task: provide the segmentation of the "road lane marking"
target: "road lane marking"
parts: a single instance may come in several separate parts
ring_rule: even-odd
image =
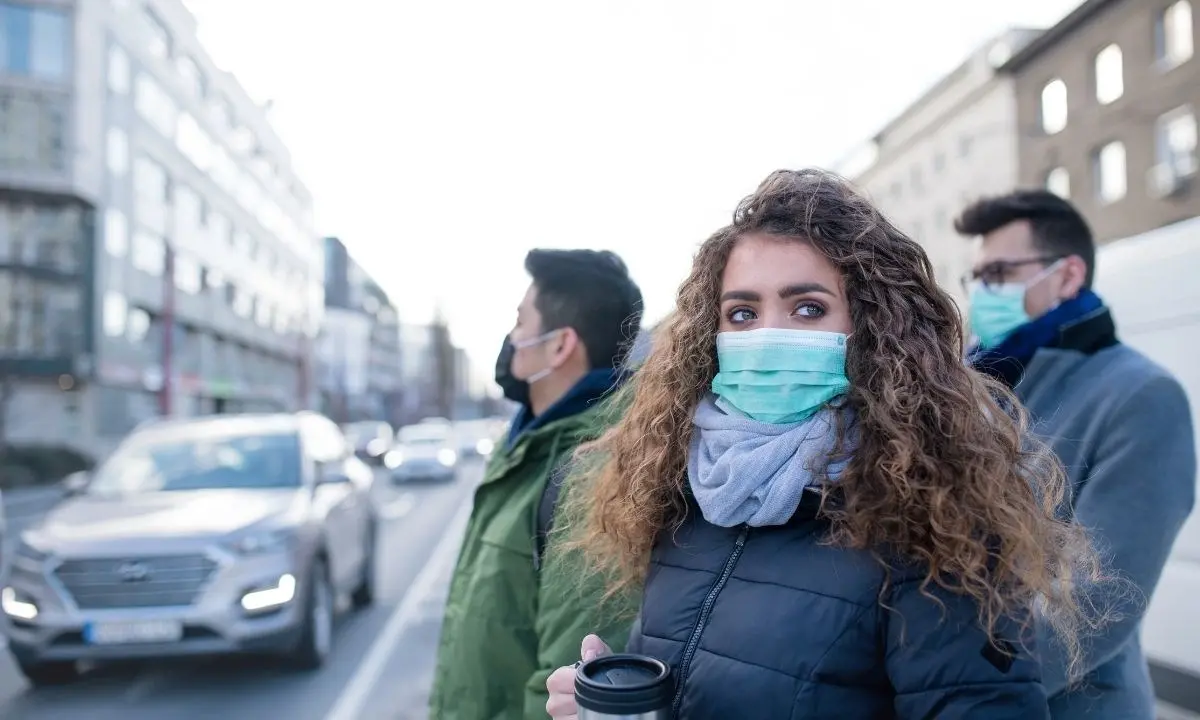
[[[472,495],[468,494],[463,504],[450,522],[435,548],[357,668],[324,720],[360,720],[362,711],[395,649],[407,629],[422,618],[422,603],[434,592],[448,565],[455,560],[472,506]]]
[[[387,520],[391,520],[398,519],[408,514],[416,506],[416,497],[414,493],[410,492],[402,493],[394,500],[385,505],[380,512],[381,517]]]

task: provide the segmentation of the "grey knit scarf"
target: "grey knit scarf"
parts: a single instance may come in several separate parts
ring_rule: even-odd
[[[815,475],[836,445],[836,413],[848,411],[827,406],[805,421],[793,424],[773,424],[758,422],[732,408],[723,406],[711,395],[701,401],[695,413],[688,465],[689,484],[705,519],[714,525],[731,527],[743,524],[759,527],[785,524],[796,512],[805,490],[822,480]],[[830,480],[835,480],[847,464],[844,457],[826,468]]]

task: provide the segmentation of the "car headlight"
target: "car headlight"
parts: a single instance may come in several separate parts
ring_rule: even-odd
[[[296,578],[290,574],[283,574],[273,586],[256,589],[243,595],[241,602],[243,609],[250,612],[254,612],[274,608],[288,603],[295,597],[296,585]]]
[[[494,449],[494,441],[487,438],[479,440],[476,445],[476,451],[479,455],[486,456],[491,454]]]
[[[226,543],[226,547],[241,555],[265,554],[285,551],[291,547],[294,535],[290,529],[275,529],[249,533],[235,538]]]
[[[403,461],[403,455],[397,450],[393,450],[384,455],[384,463],[387,468],[394,469],[400,466]]]
[[[32,620],[36,618],[39,612],[35,603],[12,587],[5,587],[0,593],[0,607],[7,616],[21,620]]]
[[[444,448],[438,451],[437,458],[440,463],[447,467],[452,467],[457,461],[457,454],[452,450]]]

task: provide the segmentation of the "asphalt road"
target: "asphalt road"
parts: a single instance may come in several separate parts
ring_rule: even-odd
[[[7,720],[157,720],[272,718],[294,720],[423,720],[445,590],[466,518],[464,510],[481,475],[480,463],[464,464],[455,483],[437,485],[415,484],[392,488],[381,484],[380,498],[384,519],[380,532],[380,593],[376,605],[366,611],[342,613],[336,632],[334,654],[322,670],[311,673],[294,672],[264,659],[218,658],[97,667],[78,682],[64,687],[32,689],[22,679],[7,651],[0,650],[0,718]],[[10,532],[30,521],[30,517],[10,519]]]

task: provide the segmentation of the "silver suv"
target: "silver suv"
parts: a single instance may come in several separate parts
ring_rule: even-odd
[[[78,675],[78,661],[244,652],[284,654],[302,668],[318,668],[330,653],[336,599],[349,595],[357,607],[373,601],[376,527],[372,501],[373,472],[355,457],[336,424],[316,414],[298,414],[229,416],[161,423],[137,430],[84,482],[74,481],[70,496],[18,541],[0,597],[5,633],[20,669],[35,684],[66,682]]]

